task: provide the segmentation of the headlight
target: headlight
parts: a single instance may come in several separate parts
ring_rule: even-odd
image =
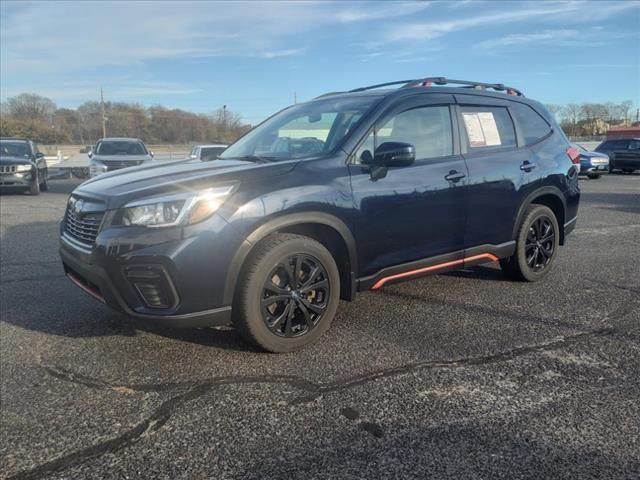
[[[29,164],[21,164],[16,166],[16,172],[26,172],[31,171],[31,170],[33,166]]]
[[[120,225],[135,225],[153,227],[164,227],[197,223],[209,217],[219,209],[233,189],[233,185],[213,188],[197,192],[183,193],[161,197],[151,198],[127,204],[123,207]]]

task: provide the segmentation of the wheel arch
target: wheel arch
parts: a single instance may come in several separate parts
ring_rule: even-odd
[[[263,240],[274,233],[294,233],[307,236],[320,242],[335,256],[341,280],[341,298],[345,300],[352,300],[357,290],[356,284],[357,260],[356,242],[351,231],[347,225],[336,216],[322,212],[298,212],[273,218],[262,224],[250,233],[231,261],[225,284],[224,300],[225,304],[232,304],[238,280],[244,264],[252,250]]]
[[[564,227],[566,212],[566,200],[561,190],[556,187],[548,186],[536,190],[526,197],[519,210],[513,227],[512,238],[516,238],[519,227],[527,207],[532,204],[537,204],[549,207],[554,213],[558,221],[560,232],[560,236],[559,241],[560,245],[564,245],[565,237]]]

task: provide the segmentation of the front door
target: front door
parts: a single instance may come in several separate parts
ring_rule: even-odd
[[[451,105],[453,98],[449,95],[430,94],[413,97],[382,116],[353,156],[350,168],[353,196],[357,213],[355,223],[361,277],[372,275],[384,268],[455,252],[462,258],[467,202],[466,188],[467,167],[459,152],[454,132],[455,118]],[[376,148],[386,142],[400,142],[412,144],[416,150],[416,160],[411,166],[389,167],[383,179],[372,175],[372,167],[361,163],[362,156],[373,155]]]

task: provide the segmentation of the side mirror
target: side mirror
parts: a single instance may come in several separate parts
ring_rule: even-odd
[[[93,157],[93,152],[91,149],[87,154],[90,159]]]
[[[45,155],[41,152],[38,152],[35,154],[35,158],[43,158],[44,156]]]
[[[416,155],[414,146],[410,144],[401,142],[384,142],[376,149],[373,158],[373,163],[390,167],[395,167],[408,166],[414,163]]]
[[[151,158],[154,158],[154,153],[151,151],[149,151],[149,154]]]

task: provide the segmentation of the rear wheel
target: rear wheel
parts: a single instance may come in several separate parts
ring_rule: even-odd
[[[592,173],[588,173],[587,175],[589,179],[598,179],[600,178],[600,174]]]
[[[269,237],[257,246],[244,267],[239,280],[233,309],[234,323],[240,334],[249,341],[268,351],[282,353],[296,350],[316,341],[329,327],[338,307],[340,288],[340,279],[337,266],[330,252],[320,243],[310,238],[292,234],[276,234]]]
[[[548,274],[555,260],[559,244],[559,228],[557,220],[552,210],[546,206],[533,204],[527,208],[523,217],[516,240],[516,253],[511,257],[500,260],[501,267],[506,275],[514,279],[532,282],[540,280]]]

